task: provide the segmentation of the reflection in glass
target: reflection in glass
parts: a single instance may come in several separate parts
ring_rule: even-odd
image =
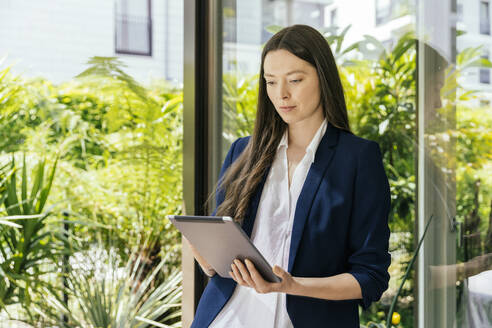
[[[479,83],[490,84],[490,69],[486,68],[480,68],[479,72],[480,76],[479,80],[481,82]],[[488,50],[484,50],[484,52],[482,56],[481,57],[482,59],[489,60],[489,52]]]
[[[481,1],[480,4],[480,32],[481,34],[490,35],[490,21],[489,2],[487,1]]]
[[[491,229],[489,219],[491,207],[491,181],[483,182],[486,171],[491,165],[490,147],[484,145],[490,143],[492,137],[491,128],[492,116],[479,105],[491,97],[490,90],[486,85],[490,62],[485,54],[491,43],[489,38],[484,45],[476,42],[477,30],[473,29],[474,16],[478,15],[471,3],[463,2],[458,4],[460,19],[456,28],[451,19],[430,19],[420,10],[419,36],[422,42],[419,51],[423,74],[419,78],[421,100],[419,106],[421,137],[419,141],[419,227],[428,215],[437,214],[433,227],[426,239],[419,264],[419,326],[444,327],[489,327],[492,323],[492,295],[490,285],[492,265],[488,233]],[[418,4],[428,12],[441,12],[443,16],[453,17],[453,7],[437,1],[423,1]],[[480,12],[481,34],[488,34],[490,30],[487,2],[487,13]],[[459,35],[454,34],[457,29],[461,31]]]
[[[224,4],[224,35],[230,35],[224,42],[223,82],[224,150],[238,137],[250,134],[256,111],[256,92],[258,85],[259,56],[262,43],[270,37],[275,25],[284,26],[296,23],[306,23],[324,32],[335,53],[344,85],[351,126],[356,134],[377,141],[380,145],[392,192],[391,235],[390,246],[392,257],[390,286],[380,302],[361,314],[361,323],[383,322],[424,226],[430,216],[435,216],[418,257],[418,267],[405,283],[395,309],[401,316],[400,327],[472,327],[476,325],[489,325],[492,321],[492,296],[487,293],[490,283],[492,236],[492,179],[488,172],[492,171],[492,90],[489,76],[492,65],[488,58],[492,44],[490,35],[489,3],[484,1],[442,1],[438,0],[402,1],[383,0],[283,1],[240,1],[226,0]],[[419,38],[417,47],[414,36]]]

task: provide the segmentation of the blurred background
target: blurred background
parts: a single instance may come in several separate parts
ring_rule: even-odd
[[[0,5],[0,327],[189,327],[200,295],[207,282],[165,214],[209,214],[213,208],[205,201],[217,182],[218,170],[232,141],[251,133],[255,117],[260,57],[263,44],[280,28],[294,24],[307,24],[319,30],[331,45],[344,85],[351,127],[356,135],[379,142],[392,193],[390,253],[392,257],[390,286],[379,301],[361,313],[361,327],[492,327],[492,166],[491,5],[488,0],[171,0],[119,0],[111,1],[43,0],[1,0]]]

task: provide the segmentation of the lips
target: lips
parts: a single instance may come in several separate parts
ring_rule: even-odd
[[[296,108],[296,106],[281,106],[279,107],[282,112],[289,112]]]

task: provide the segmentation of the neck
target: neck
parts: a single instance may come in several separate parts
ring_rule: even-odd
[[[289,124],[288,129],[288,141],[289,147],[299,148],[306,149],[309,145],[317,131],[320,127],[323,122],[324,118],[322,112],[321,115],[318,115],[293,124]]]

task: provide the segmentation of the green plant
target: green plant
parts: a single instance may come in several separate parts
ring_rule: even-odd
[[[23,128],[25,137],[22,149],[28,153],[40,156],[49,156],[54,153],[60,153],[58,178],[53,187],[52,198],[54,202],[63,202],[69,210],[70,215],[89,224],[74,226],[73,233],[88,242],[97,238],[108,247],[115,247],[123,258],[128,256],[128,251],[149,235],[153,241],[146,245],[152,249],[148,253],[152,260],[148,268],[162,254],[173,253],[168,259],[177,267],[180,262],[178,233],[166,218],[166,214],[182,212],[182,93],[160,80],[148,87],[143,87],[124,72],[122,63],[115,58],[96,57],[89,60],[90,67],[76,79],[51,89],[42,103],[47,105],[39,108],[37,113],[44,118],[35,128]]]
[[[143,328],[151,326],[160,327],[181,327],[180,312],[182,290],[181,284],[182,278],[180,270],[174,270],[164,281],[160,275],[167,259],[160,260],[151,272],[146,272],[145,260],[147,256],[140,252],[133,253],[125,266],[121,267],[119,258],[114,250],[107,251],[97,248],[93,248],[86,252],[76,254],[67,272],[67,290],[72,297],[67,304],[62,300],[51,294],[46,305],[40,311],[47,322],[53,322],[62,327],[88,327]],[[61,313],[66,317],[66,321],[60,320]]]
[[[386,50],[380,42],[373,38],[366,37],[364,44],[371,42],[374,49],[379,49],[378,59],[357,61],[353,60],[351,66],[342,67],[342,80],[346,91],[348,111],[352,129],[356,135],[379,142],[383,157],[383,161],[388,177],[391,189],[392,199],[392,207],[390,217],[391,231],[413,231],[413,221],[415,186],[414,157],[416,123],[415,97],[416,91],[415,82],[416,62],[415,39],[411,33],[401,37],[391,50]]]
[[[17,314],[26,322],[36,323],[42,312],[45,297],[61,297],[63,287],[56,272],[63,257],[71,254],[74,240],[81,241],[85,248],[96,242],[107,249],[114,249],[123,262],[132,259],[129,250],[141,245],[141,241],[148,238],[142,257],[138,285],[163,260],[158,281],[168,278],[180,263],[180,241],[178,233],[164,215],[180,213],[182,204],[182,91],[174,88],[163,81],[157,81],[145,88],[123,71],[121,62],[114,58],[95,57],[91,59],[89,69],[70,82],[55,85],[44,79],[29,79],[18,76],[14,77],[7,68],[0,71],[0,155],[2,160],[19,151],[26,152],[26,165],[22,166],[23,159],[8,164],[0,173],[0,202],[6,204],[6,210],[0,213],[0,253],[0,270],[0,289],[1,311],[11,310],[10,318]],[[56,181],[53,177],[54,171],[48,172],[44,161],[29,175],[29,164],[33,158],[56,158]],[[62,222],[46,202],[48,192],[50,204],[62,204],[69,217]],[[71,224],[72,239],[68,242],[62,223]],[[26,311],[16,313],[17,305],[23,306]],[[41,176],[39,166],[45,167]],[[14,263],[20,263],[16,270]]]
[[[43,121],[43,114],[39,112],[39,108],[50,107],[54,104],[47,101],[46,96],[54,88],[51,84],[44,80],[40,79],[26,79],[11,73],[11,67],[2,68],[3,59],[0,59],[0,152],[4,152],[11,153],[19,151],[25,139],[25,128],[36,128]]]
[[[415,82],[416,64],[416,43],[413,35],[409,33],[401,37],[392,48],[388,49],[377,40],[369,36],[365,36],[358,49],[362,56],[362,60],[351,59],[350,64],[339,66],[345,93],[351,128],[356,135],[378,142],[383,156],[383,162],[391,190],[391,208],[389,222],[392,237],[399,240],[390,244],[390,252],[401,252],[400,256],[394,258],[390,267],[391,276],[389,291],[383,295],[383,299],[361,314],[361,322],[382,322],[387,311],[392,298],[398,287],[404,274],[400,268],[408,263],[414,250],[413,236],[414,224],[416,180],[415,176],[416,122],[416,86]],[[412,309],[413,277],[411,273],[400,293],[402,320],[401,326],[413,326]]]
[[[403,286],[405,282],[409,277],[410,270],[411,270],[416,259],[429,227],[432,221],[433,217],[432,214],[427,222],[421,237],[414,252],[411,260],[408,265],[399,287],[396,293],[393,298],[392,302],[387,315],[386,327],[390,327],[395,307],[399,296],[402,290]]]
[[[95,57],[89,61],[90,67],[78,76],[78,82],[85,88],[98,88],[100,98],[103,102],[111,104],[100,118],[101,133],[106,133],[101,139],[107,151],[104,165],[87,171],[98,176],[100,194],[97,199],[91,197],[90,201],[105,200],[104,211],[99,213],[92,211],[91,215],[96,214],[99,222],[109,227],[119,226],[119,230],[107,230],[114,235],[108,237],[108,245],[113,245],[117,237],[121,243],[122,256],[128,245],[136,245],[143,239],[150,241],[145,245],[150,249],[146,254],[172,253],[171,259],[175,264],[179,264],[178,251],[175,246],[178,242],[178,233],[166,218],[165,214],[181,212],[182,190],[182,93],[171,90],[165,94],[146,89],[123,71],[124,66],[117,58]]]
[[[0,151],[10,146],[12,134],[15,134],[15,130],[11,126],[16,124],[12,113],[14,110],[16,101],[15,99],[20,87],[16,80],[10,73],[10,67],[7,67],[0,70]],[[4,63],[5,58],[0,59],[0,66]]]
[[[41,286],[53,290],[52,286],[39,278],[50,273],[56,272],[56,268],[47,266],[47,263],[56,263],[60,256],[66,249],[63,243],[65,238],[61,232],[54,229],[47,229],[47,220],[51,210],[43,211],[53,182],[56,166],[56,159],[46,179],[45,176],[46,160],[40,161],[31,174],[33,181],[30,193],[28,195],[28,183],[29,177],[27,171],[26,159],[24,155],[20,181],[17,180],[17,168],[12,157],[10,178],[4,180],[5,194],[3,198],[4,210],[7,215],[4,220],[12,224],[8,226],[0,226],[0,310],[5,310],[7,305],[19,303],[29,312],[30,304]],[[17,189],[18,184],[21,188],[19,196]]]
[[[0,204],[2,204],[4,200],[7,196],[7,189],[6,189],[5,185],[7,181],[10,177],[11,173],[13,173],[13,170],[9,169],[9,163],[0,166]]]
[[[409,274],[417,257],[429,227],[432,221],[433,217],[432,215],[427,222],[421,237],[414,252],[403,277],[399,287],[396,293],[393,297],[391,305],[387,314],[386,325],[376,323],[371,321],[367,323],[367,326],[362,326],[360,327],[372,328],[381,328],[390,327],[394,324],[397,325],[400,321],[400,314],[394,311],[397,303],[398,298],[403,288],[405,281],[410,277]]]
[[[223,112],[224,118],[223,137],[230,145],[236,138],[251,135],[256,115],[257,96],[258,86],[258,75],[237,78],[239,77],[234,74],[227,73],[223,75]]]

